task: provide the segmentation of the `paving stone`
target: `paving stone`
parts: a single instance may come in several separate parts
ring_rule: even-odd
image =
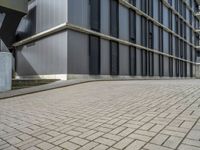
[[[200,131],[198,130],[193,130],[188,134],[187,138],[196,140],[200,140]]]
[[[129,138],[124,138],[124,139],[115,144],[113,147],[119,149],[123,149],[130,144],[133,140]]]
[[[178,150],[200,150],[200,148],[198,147],[188,145],[182,144],[178,147]]]
[[[148,144],[143,148],[150,150],[171,150],[173,149],[169,148],[157,145],[153,144]]]
[[[93,150],[107,150],[108,148],[108,146],[102,145],[103,144],[99,145],[92,149]]]
[[[171,136],[171,137],[167,139],[167,141],[162,145],[173,149],[176,149],[179,144],[182,140],[182,138]]]
[[[91,142],[87,144],[80,148],[79,150],[90,150],[94,148],[98,145],[100,144],[93,142]]]
[[[113,140],[112,140],[104,138],[99,138],[94,141],[97,142],[101,144],[108,145],[106,146],[111,146],[115,143],[117,143]]]
[[[161,145],[170,137],[168,135],[160,134],[159,134],[153,138],[153,139],[149,142],[157,145]]]
[[[200,147],[200,141],[188,139],[184,139],[183,144],[189,145],[193,146]]]
[[[127,150],[140,150],[145,144],[145,142],[137,140],[132,143],[126,148],[124,149]]]
[[[82,146],[89,142],[88,140],[83,139],[76,137],[70,140],[70,141],[74,143]]]
[[[54,147],[55,146],[51,144],[46,142],[43,142],[41,143],[36,146],[43,150],[48,150]]]
[[[75,150],[79,148],[80,146],[76,144],[74,144],[70,142],[66,142],[60,145],[61,147],[66,149],[69,150]]]

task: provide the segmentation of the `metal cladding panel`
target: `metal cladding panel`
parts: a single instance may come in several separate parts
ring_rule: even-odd
[[[136,15],[136,23],[137,21],[136,30],[136,42],[137,44],[141,44],[141,17],[138,15]]]
[[[130,47],[126,46],[120,44],[119,47],[119,74],[122,75],[129,75],[129,48]]]
[[[80,33],[72,31],[68,31],[68,66],[68,73],[71,74],[89,74],[89,36],[85,34]]]
[[[164,76],[169,76],[169,59],[168,58],[164,56]]]
[[[165,53],[169,53],[169,36],[168,32],[164,31],[163,32],[163,45],[164,51]]]
[[[81,27],[90,28],[90,17],[88,9],[89,10],[90,10],[89,5],[89,0],[68,0],[69,6],[68,11],[69,15],[69,19],[68,17],[70,23],[81,26]]]
[[[165,6],[163,6],[163,25],[167,27],[169,27],[169,17],[168,8]]]
[[[9,8],[7,9],[18,11],[23,13],[27,13],[28,7],[28,0],[0,0],[0,7]]]
[[[119,10],[119,38],[125,40],[129,40],[129,9],[127,9],[127,8],[120,5]]]
[[[37,9],[36,18],[36,32],[38,33],[56,26],[68,21],[68,0],[36,0]]]
[[[140,76],[142,71],[141,70],[141,50],[140,49],[136,49],[136,56],[137,62],[136,60],[137,64],[137,75]]]
[[[16,61],[17,69],[17,74],[21,76],[36,75],[42,75],[63,74],[67,74],[67,40],[67,31],[42,39],[41,40],[34,43],[31,43],[25,46],[21,47],[18,48],[16,52],[17,57]]]
[[[110,15],[108,15],[110,12],[110,1],[108,0],[100,0],[101,2],[101,6],[104,6],[102,7],[101,8],[101,32],[105,34],[108,34],[109,36],[110,32]]]
[[[159,76],[159,58],[158,54],[154,54],[154,66],[155,64],[154,69],[154,74],[155,76]]]
[[[109,75],[110,73],[110,42],[106,40],[103,40],[102,38],[101,43],[101,74],[104,75]]]
[[[154,29],[153,27],[154,33],[154,49],[157,49],[158,51],[158,44],[159,46],[158,41],[159,41],[158,36],[158,27],[154,25]]]

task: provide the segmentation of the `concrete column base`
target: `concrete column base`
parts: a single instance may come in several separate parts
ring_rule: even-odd
[[[12,54],[8,52],[0,52],[0,92],[3,92],[11,90],[12,84]]]

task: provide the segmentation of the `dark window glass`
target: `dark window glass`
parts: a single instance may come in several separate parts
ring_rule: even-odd
[[[95,36],[89,36],[89,44],[90,42],[89,47],[89,68],[90,74],[95,75],[99,75],[100,73],[100,38]]]
[[[153,17],[153,0],[148,0],[148,15],[152,17]]]
[[[160,0],[158,2],[158,19],[160,23],[163,23],[163,2]]]
[[[177,60],[175,61],[176,69],[176,77],[179,77],[179,60]]]
[[[191,23],[192,25],[192,18],[193,20],[192,15],[192,11],[190,9],[189,14],[190,25]]]
[[[183,63],[184,62],[180,61],[180,76],[183,77],[183,71],[184,73],[183,68]]]
[[[190,61],[193,61],[193,49],[191,45],[190,48]]]
[[[193,64],[190,64],[190,77],[193,77]]]
[[[177,12],[179,9],[179,0],[175,0],[175,8]]]
[[[184,42],[184,59],[187,59],[187,44],[188,43]]]
[[[164,59],[163,55],[159,55],[159,76],[164,76]]]
[[[142,71],[141,69],[142,73],[142,76],[147,76],[147,51],[142,49],[141,52],[141,63],[142,69],[141,67]]]
[[[153,30],[153,22],[149,21],[148,24],[148,47],[152,49],[153,49],[153,42],[154,44],[153,39],[154,39],[153,34],[154,33]]]
[[[178,15],[175,15],[175,30],[176,34],[179,34],[179,22]]]
[[[147,37],[148,39],[147,30],[147,19],[145,17],[141,17],[141,42],[142,46],[148,47],[147,46]]]
[[[173,36],[170,32],[169,34],[169,54],[172,55],[173,55]],[[173,58],[169,58],[169,76],[172,77],[173,77]]]
[[[186,10],[187,8],[185,3],[184,2],[183,9],[183,16],[185,20],[186,18]]]
[[[154,76],[154,53],[152,52],[148,52],[148,75],[150,76]]]
[[[173,58],[169,58],[169,76],[172,77],[173,77]]]
[[[172,0],[168,0],[168,2],[172,7]]]
[[[187,62],[184,62],[184,77],[187,77]]]
[[[159,40],[159,51],[163,52],[163,30],[160,26],[159,28],[159,34],[158,32],[159,36],[158,34]]]
[[[115,42],[111,41],[110,44],[110,74],[113,75],[118,75],[119,73],[119,46],[117,42]]]
[[[172,10],[170,9],[168,13],[169,13],[169,27],[172,31],[173,21],[172,14]]]
[[[190,41],[192,44],[193,40],[193,32],[191,27],[190,29]]]
[[[183,42],[184,41],[180,40],[180,58],[183,58]]]
[[[134,6],[136,6],[136,0],[129,0],[129,4],[130,3]]]
[[[175,53],[176,57],[179,57],[179,40],[177,36],[175,39]]]
[[[129,29],[130,33],[129,31],[130,36],[129,34],[130,38],[129,39],[131,40],[129,41],[135,43],[136,41],[136,15],[135,11],[131,10],[129,10],[129,22],[130,20],[129,25]]]
[[[159,55],[159,76],[164,76],[164,59],[163,55]],[[159,31],[159,36],[158,34],[159,42],[159,51],[163,52],[163,30],[160,26]]]
[[[111,36],[118,37],[119,31],[119,10],[118,1],[116,0],[110,0],[110,32]]]
[[[90,0],[90,10],[91,8],[90,14],[91,19],[90,17],[90,19],[91,29],[96,31],[100,31],[100,0]]]
[[[146,13],[147,13],[148,9],[148,5],[147,7],[148,1],[146,0],[140,0],[141,2],[141,10]]]
[[[129,71],[131,76],[135,76],[137,73],[137,68],[136,61],[137,63],[136,58],[136,48],[134,47],[130,47],[129,50]]]

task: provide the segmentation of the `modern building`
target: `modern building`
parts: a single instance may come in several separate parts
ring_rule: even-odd
[[[200,0],[119,0],[29,0],[28,15],[24,17],[19,26],[17,32],[17,38],[18,42],[14,43],[15,48],[16,68],[17,76],[23,78],[27,77],[54,78],[64,79],[93,77],[112,78],[151,78],[174,77],[193,77],[195,70],[194,68],[199,47],[199,25],[200,13],[198,15]]]

